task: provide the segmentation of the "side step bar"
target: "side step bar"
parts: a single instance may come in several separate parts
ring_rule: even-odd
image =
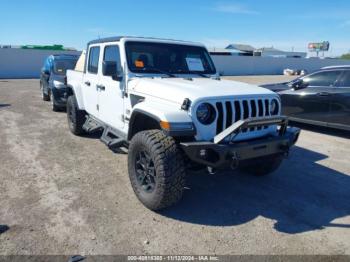
[[[88,116],[82,128],[88,133],[91,133],[105,129],[104,128],[104,126],[102,125],[94,119],[92,117]]]
[[[111,150],[121,147],[125,142],[125,140],[124,139],[117,136],[110,127],[105,127],[102,135],[100,139],[103,143],[107,145]]]
[[[105,124],[99,120],[94,117],[90,116],[88,116],[83,126],[83,129],[88,133],[92,133],[98,131],[103,130],[102,136],[100,138],[101,141],[106,145],[113,151],[114,151],[121,147],[126,145],[126,135],[119,131]]]

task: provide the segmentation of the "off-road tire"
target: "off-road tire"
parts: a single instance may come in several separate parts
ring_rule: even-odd
[[[277,154],[275,155],[263,157],[258,158],[247,161],[241,166],[239,168],[240,171],[257,176],[264,176],[269,174],[277,170],[281,164],[283,160],[283,154]]]
[[[86,112],[83,110],[79,110],[76,99],[74,95],[68,97],[67,104],[67,115],[68,125],[71,132],[75,135],[81,135],[85,133],[83,126],[86,120]]]
[[[181,151],[176,144],[173,138],[165,135],[161,130],[148,130],[136,134],[132,139],[129,146],[128,161],[128,171],[131,184],[134,191],[139,200],[148,208],[152,210],[160,210],[175,204],[182,198],[184,186],[185,186],[185,167]],[[152,192],[145,192],[138,179],[136,159],[138,154],[143,151],[148,153],[153,163],[155,172],[154,179],[155,185]]]
[[[52,91],[50,91],[50,99],[52,111],[57,112],[61,110],[62,109],[55,104],[55,99]]]
[[[40,83],[40,89],[42,97],[42,100],[45,101],[50,101],[50,98],[49,94],[45,94],[44,92],[44,88],[42,83]]]

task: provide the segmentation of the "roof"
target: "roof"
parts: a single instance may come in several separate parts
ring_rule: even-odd
[[[51,56],[55,59],[76,59],[81,55],[75,54],[54,54]]]
[[[335,66],[330,66],[322,67],[321,70],[332,69],[350,69],[350,65],[333,65]]]
[[[256,50],[257,51],[269,51],[272,52],[270,51],[275,52],[286,52],[281,50],[280,50],[273,47],[263,47]]]
[[[128,36],[116,36],[114,37],[102,38],[90,41],[89,43],[88,41],[88,46],[92,44],[106,43],[109,42],[117,42],[121,40],[122,39],[133,39],[138,40],[136,39],[143,40],[156,40],[167,41],[183,43],[194,44],[200,44],[194,42],[186,41],[171,39],[167,39],[151,37],[146,37]]]
[[[113,42],[119,41],[123,38],[125,38],[128,36],[117,36],[113,37],[103,38],[93,40],[89,42],[88,41],[88,45],[100,43]]]
[[[217,52],[222,53],[240,53],[239,50],[234,49],[218,48],[208,48],[208,51],[213,53]]]
[[[235,49],[241,51],[248,52],[252,52],[256,49],[252,46],[243,44],[231,44],[227,46],[226,49]]]

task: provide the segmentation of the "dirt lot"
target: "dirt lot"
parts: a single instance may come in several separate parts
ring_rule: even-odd
[[[0,254],[204,254],[350,254],[350,139],[346,134],[319,129],[303,130],[298,143],[280,169],[268,177],[258,178],[232,172],[209,175],[205,173],[188,173],[188,185],[182,202],[175,207],[159,213],[150,212],[138,202],[130,186],[127,174],[127,154],[115,154],[106,148],[96,136],[75,137],[68,130],[65,113],[53,113],[46,102],[41,101],[38,80],[0,80]],[[234,77],[233,79],[259,83],[277,81],[275,77]]]

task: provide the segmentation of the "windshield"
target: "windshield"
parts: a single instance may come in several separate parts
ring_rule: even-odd
[[[139,42],[128,42],[125,44],[126,48],[126,53],[129,70],[135,73],[153,73],[176,74],[215,74],[216,72],[214,65],[206,49],[202,47],[176,44],[157,43]]]
[[[55,74],[65,75],[67,70],[71,70],[74,69],[76,64],[77,60],[68,59],[66,60],[55,60],[54,63],[53,70]]]

